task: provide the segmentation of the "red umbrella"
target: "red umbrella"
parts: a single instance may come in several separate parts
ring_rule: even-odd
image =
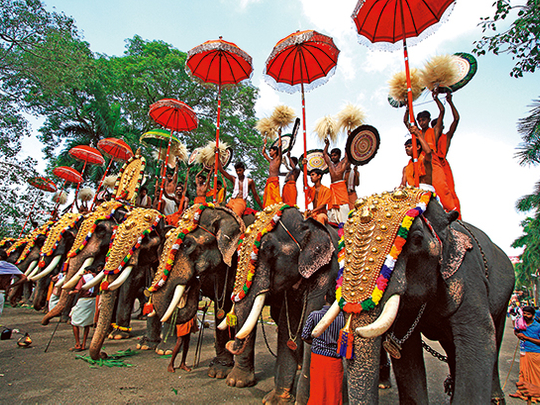
[[[53,192],[57,190],[57,188],[54,182],[47,178],[38,176],[28,179],[28,183],[34,187],[47,192]],[[19,238],[21,238],[27,223],[30,217],[33,212],[37,199],[35,199],[30,211],[24,223],[20,233]]]
[[[68,182],[80,184],[83,180],[82,175],[76,170],[70,167],[64,166],[60,166],[53,169],[53,174],[60,178],[64,180],[64,183],[60,192],[59,196],[63,191],[67,183]],[[53,217],[58,207],[59,203],[59,198],[52,212]],[[77,189],[78,191],[78,186]]]
[[[80,176],[84,176],[85,171],[87,163],[88,164],[102,165],[106,162],[100,152],[96,149],[86,145],[81,145],[73,147],[69,150],[69,154],[75,159],[85,162]],[[75,200],[77,199],[80,183],[80,181],[77,185],[75,196]]]
[[[438,22],[446,20],[453,7],[449,7],[456,0],[359,0],[356,6],[352,16],[359,34],[359,42],[366,44],[364,37],[377,47],[387,49],[400,47],[399,41],[403,41],[403,45],[408,94],[409,117],[411,125],[414,125],[414,116],[407,46],[407,38],[417,38],[416,42],[420,41],[438,27]],[[413,147],[413,160],[415,167],[415,182],[418,187],[418,180],[417,160],[416,137],[412,133]]]
[[[265,64],[265,77],[271,86],[277,90],[292,93],[301,90],[302,98],[304,157],[307,153],[306,136],[305,92],[324,84],[335,72],[338,56],[340,52],[334,43],[332,38],[312,30],[298,31],[280,40],[273,49]],[[307,165],[304,165],[304,186],[306,210],[308,205],[307,198]]]
[[[198,127],[198,119],[196,114],[192,108],[187,104],[178,100],[172,99],[162,99],[151,105],[149,110],[149,114],[154,121],[167,129],[171,130],[167,150],[165,161],[162,167],[162,181],[158,209],[159,210],[161,206],[161,200],[163,192],[164,177],[164,171],[167,167],[172,140],[172,131],[182,132],[183,131],[190,131]]]
[[[100,151],[107,155],[111,158],[102,178],[97,188],[91,207],[93,208],[99,192],[105,178],[108,173],[113,160],[119,160],[126,161],[133,157],[133,153],[130,147],[127,143],[122,140],[115,138],[106,138],[99,141],[98,142],[97,146]]]
[[[190,74],[206,83],[211,83],[218,86],[218,104],[217,119],[216,142],[216,162],[219,157],[218,149],[219,145],[221,102],[221,90],[223,85],[237,84],[244,80],[249,79],[253,73],[252,58],[235,44],[231,42],[225,41],[221,37],[217,40],[211,40],[193,48],[189,51],[186,66]],[[218,168],[215,164],[214,177],[214,187],[213,198],[215,203],[217,187],[217,176]]]

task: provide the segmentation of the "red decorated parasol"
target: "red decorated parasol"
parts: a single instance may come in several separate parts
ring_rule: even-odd
[[[108,173],[112,163],[115,160],[126,161],[133,157],[133,153],[130,147],[127,143],[120,139],[114,138],[106,138],[99,141],[98,142],[97,146],[100,151],[107,155],[111,158],[102,178],[97,188],[91,207],[93,207],[97,198],[99,192],[104,180]]]
[[[81,174],[83,178],[87,164],[102,165],[106,162],[100,152],[96,149],[92,147],[85,145],[79,145],[70,149],[68,153],[75,159],[85,162]],[[79,188],[81,183],[80,181],[77,185],[75,196],[75,200],[77,199]]]
[[[410,124],[414,125],[414,116],[407,46],[407,38],[415,38],[417,43],[438,28],[439,23],[445,20],[452,10],[451,6],[456,0],[359,0],[352,15],[359,37],[359,42],[374,48],[379,48],[389,50],[401,48],[401,40],[404,53],[405,69],[407,81],[409,114]],[[415,182],[418,187],[418,180],[416,137],[412,133],[413,147],[413,160],[415,167]]]
[[[53,192],[57,190],[57,186],[54,182],[47,178],[38,176],[28,179],[28,183],[34,187],[40,190],[48,192]],[[35,199],[33,204],[20,232],[19,238],[21,238],[27,223],[30,217],[33,212],[35,205],[38,200]]]
[[[164,175],[168,163],[171,145],[173,136],[172,131],[182,132],[186,131],[190,131],[197,128],[198,124],[198,119],[196,114],[192,108],[187,104],[178,100],[172,99],[162,99],[151,105],[149,110],[149,114],[154,121],[165,128],[171,130],[169,138],[165,161],[162,167],[162,182],[161,186],[158,210],[161,208],[161,201],[163,193]]]
[[[77,183],[81,183],[82,181],[82,175],[76,170],[70,167],[64,166],[60,166],[53,169],[53,174],[58,177],[62,179],[66,182]]]
[[[242,81],[250,78],[253,72],[252,59],[249,55],[232,42],[224,41],[221,36],[218,40],[211,40],[193,48],[188,53],[188,57],[186,63],[186,68],[191,75],[201,80],[205,83],[209,83],[217,85],[218,89],[218,104],[216,138],[216,153],[215,160],[219,159],[219,142],[220,126],[221,104],[221,90],[224,85],[238,84]],[[218,168],[215,164],[214,173],[214,181],[213,200],[216,201],[217,185],[217,177]]]
[[[334,43],[332,38],[312,30],[298,31],[280,40],[273,49],[265,64],[265,78],[271,86],[277,90],[291,93],[301,91],[302,97],[304,156],[307,155],[305,99],[305,91],[309,91],[325,83],[335,72],[338,56],[340,52]],[[304,165],[304,187],[306,210],[308,205],[307,198],[307,165]]]

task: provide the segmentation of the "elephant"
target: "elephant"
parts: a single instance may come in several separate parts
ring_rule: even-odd
[[[42,322],[45,326],[53,317],[57,316],[70,307],[73,296],[69,294],[77,284],[82,276],[86,268],[91,269],[96,269],[104,265],[106,255],[108,251],[111,238],[115,227],[122,222],[128,210],[126,206],[119,202],[113,201],[101,203],[93,212],[85,216],[70,250],[67,256],[68,258],[65,278],[63,278],[61,295],[56,306],[44,316]],[[96,277],[95,282],[86,287],[89,288],[100,281],[100,277]]]
[[[313,332],[313,336],[318,336],[341,308],[351,317],[354,334],[354,358],[348,360],[349,399],[351,404],[370,404],[378,402],[377,382],[379,367],[379,353],[384,333],[388,332],[384,345],[392,356],[392,363],[399,392],[400,404],[428,403],[426,373],[422,353],[421,333],[430,339],[439,341],[447,354],[453,388],[451,400],[453,404],[488,403],[505,403],[498,376],[498,355],[504,329],[506,308],[514,286],[514,270],[508,258],[482,231],[467,223],[457,220],[459,214],[454,211],[447,213],[431,192],[409,187],[358,200],[345,227],[343,264],[337,284],[336,295],[339,300],[330,310]]]
[[[113,317],[115,305],[118,298],[117,314],[122,313],[129,318],[133,304],[135,293],[149,283],[154,275],[154,269],[157,265],[159,260],[158,249],[165,239],[165,235],[170,228],[166,226],[164,216],[155,209],[135,208],[126,215],[125,220],[118,227],[107,255],[104,270],[105,277],[101,284],[102,293],[100,297],[101,305],[97,327],[92,338],[90,346],[90,356],[94,359],[103,358],[107,356],[101,349]],[[151,316],[147,321],[148,339],[152,342],[159,342],[159,320]]]
[[[245,223],[230,209],[209,204],[195,204],[184,213],[176,229],[169,235],[164,247],[156,277],[150,289],[152,293],[151,302],[157,318],[167,322],[180,301],[183,292],[189,287],[189,297],[184,307],[178,311],[175,317],[177,324],[188,322],[196,313],[199,300],[199,292],[213,300],[216,310],[214,314],[216,326],[231,308],[232,304],[229,298],[233,288],[237,261],[236,250],[239,240],[245,229]],[[216,355],[210,364],[208,371],[209,377],[224,378],[229,374],[235,363],[232,354],[225,349],[229,335],[228,331],[216,330],[215,339]],[[235,366],[237,371],[235,379],[240,387],[254,384],[253,364],[248,368],[251,372],[244,373]],[[247,353],[241,359],[237,359],[238,366],[253,360],[253,353]],[[175,261],[169,265],[170,273],[161,287],[158,283],[164,279],[164,272],[171,256]],[[193,284],[200,279],[200,287]],[[181,234],[183,241],[178,242]],[[186,227],[189,233],[184,233]],[[195,223],[196,228],[192,229]]]
[[[265,403],[286,403],[295,401],[294,386],[298,365],[302,364],[302,372],[296,388],[296,403],[306,403],[309,395],[309,371],[310,355],[308,345],[304,345],[300,337],[303,325],[309,313],[322,307],[325,302],[325,296],[328,292],[333,293],[338,267],[335,251],[338,243],[338,235],[335,229],[325,226],[311,218],[305,219],[298,209],[281,204],[265,208],[264,212],[258,214],[258,219],[246,232],[246,236],[239,254],[239,262],[234,293],[234,311],[239,329],[234,340],[227,343],[227,349],[236,355],[241,354],[248,343],[254,339],[254,331],[257,319],[265,303],[271,306],[271,314],[278,326],[278,345],[275,372],[275,388],[263,398]],[[252,256],[260,242],[256,264],[250,262]]]

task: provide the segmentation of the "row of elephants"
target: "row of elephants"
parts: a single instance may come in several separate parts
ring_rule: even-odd
[[[44,326],[68,308],[73,295],[69,294],[87,268],[104,270],[84,287],[101,284],[101,307],[98,324],[91,340],[90,355],[95,359],[105,355],[100,350],[113,322],[120,327],[115,333],[122,333],[129,325],[133,302],[143,289],[150,289],[153,312],[147,321],[146,346],[155,347],[159,344],[162,321],[175,312],[176,323],[186,322],[196,314],[200,294],[214,300],[216,326],[233,306],[231,294],[243,291],[243,298],[235,301],[234,310],[240,330],[233,341],[228,342],[231,331],[216,328],[215,339],[216,356],[207,371],[210,377],[225,378],[230,386],[245,387],[255,383],[254,360],[255,325],[263,304],[270,305],[272,317],[278,325],[278,343],[274,390],[265,397],[266,403],[307,402],[309,395],[309,346],[301,342],[298,332],[310,312],[323,306],[326,292],[335,291],[340,264],[338,257],[338,230],[303,216],[297,208],[284,206],[270,207],[259,214],[241,218],[225,207],[209,204],[192,206],[184,214],[177,228],[167,226],[160,213],[152,209],[132,208],[117,201],[108,201],[88,215],[69,214],[11,246],[8,260],[28,274],[35,284],[34,307],[38,310],[44,308],[47,288],[64,263],[67,272],[58,304],[43,317]],[[446,352],[453,383],[452,403],[504,403],[498,372],[498,355],[504,327],[506,307],[514,286],[514,271],[509,259],[481,230],[457,220],[455,212],[446,213],[436,199],[432,198],[423,213],[412,222],[407,238],[379,304],[372,309],[353,314],[352,328],[374,324],[370,337],[354,336],[354,358],[348,360],[347,377],[350,404],[377,404],[381,344],[384,332],[392,334],[401,345],[401,358],[392,360],[401,403],[426,404],[428,399],[421,335],[440,342]],[[395,207],[405,202],[403,195],[418,193],[417,189],[407,188],[398,194],[387,192],[357,201],[355,211],[360,221],[369,224],[376,210],[388,211],[387,201]],[[260,232],[258,255],[246,289],[235,276],[239,261],[238,243],[251,232]],[[261,233],[262,221],[272,215],[280,210],[279,226]],[[400,299],[397,312],[386,307],[397,295]],[[181,309],[178,302],[183,291],[188,297]],[[352,251],[347,263],[355,260],[356,252]],[[291,339],[299,346],[294,351]],[[349,229],[350,238],[357,236]],[[392,319],[383,319],[390,312]]]

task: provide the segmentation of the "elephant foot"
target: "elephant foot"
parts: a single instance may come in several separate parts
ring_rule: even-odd
[[[108,339],[115,340],[129,339],[131,336],[129,332],[118,330],[116,329],[108,335]]]
[[[491,404],[494,405],[505,405],[506,403],[505,398],[498,397],[496,398],[492,398],[491,400]],[[510,394],[511,397],[514,395]]]
[[[234,366],[234,361],[226,360],[221,360],[216,356],[210,363],[208,370],[208,376],[212,378],[222,379],[228,376]]]
[[[155,350],[155,352],[159,355],[168,355],[172,354],[175,343],[169,343],[161,341],[157,346]]]
[[[160,342],[160,340],[150,340],[148,337],[144,336],[137,345],[136,348],[139,350],[155,350],[158,346]]]
[[[233,387],[241,388],[248,387],[252,386],[256,384],[255,375],[254,370],[244,370],[237,366],[235,366],[229,373],[226,380],[227,385]]]
[[[275,389],[270,392],[266,394],[262,401],[264,405],[265,404],[275,405],[284,404],[295,403],[295,397],[287,390],[283,390],[279,395]]]

